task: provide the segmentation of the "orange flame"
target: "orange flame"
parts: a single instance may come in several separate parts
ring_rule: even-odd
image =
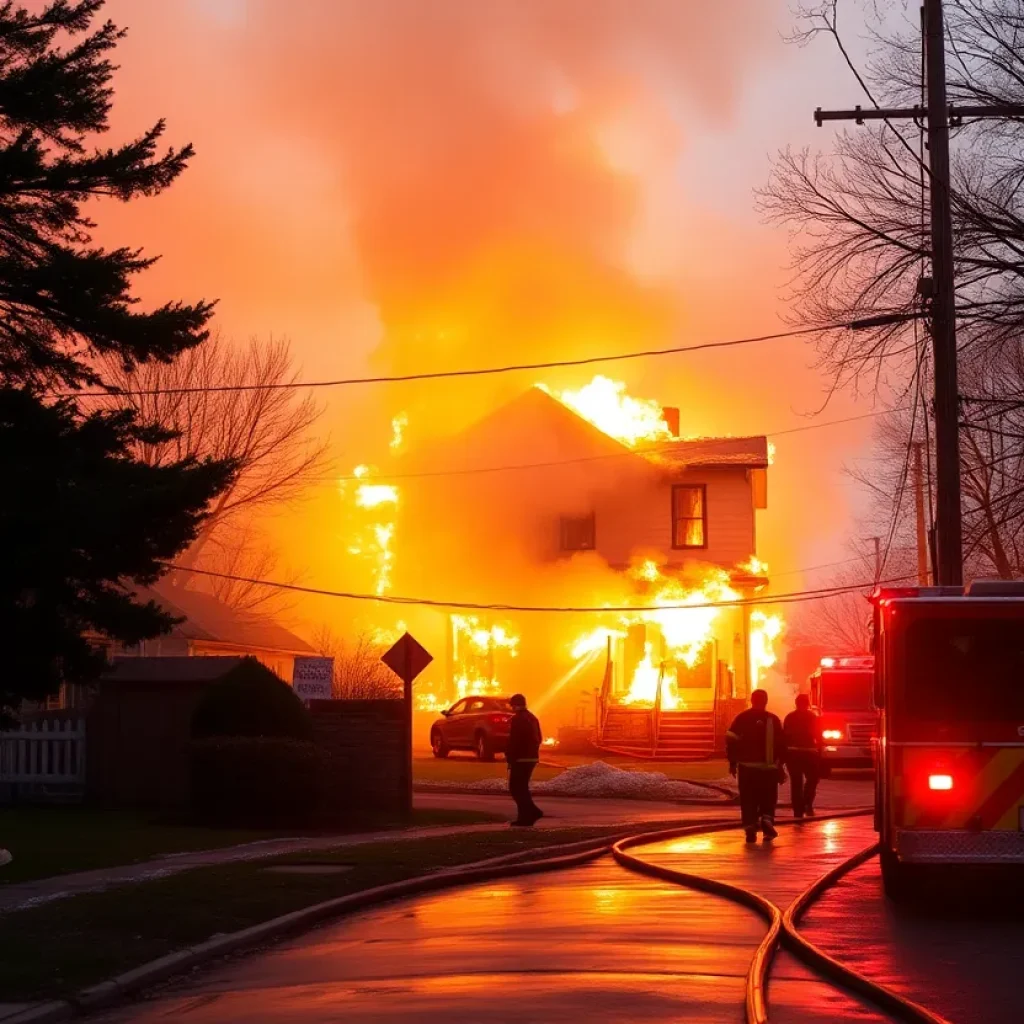
[[[642,442],[674,439],[671,431],[663,416],[660,402],[635,398],[626,393],[626,384],[597,374],[591,382],[577,390],[564,390],[554,394],[556,398],[606,434],[632,447]],[[552,393],[545,385],[538,385],[543,390]]]

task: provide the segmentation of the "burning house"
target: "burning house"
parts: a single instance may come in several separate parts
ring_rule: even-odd
[[[369,532],[379,594],[394,586],[397,592],[457,599],[479,608],[416,610],[414,632],[438,654],[438,669],[418,696],[422,709],[447,706],[467,694],[523,691],[548,719],[593,723],[603,748],[634,754],[686,757],[704,756],[715,746],[715,718],[734,709],[772,663],[781,622],[751,606],[768,582],[766,568],[756,557],[757,511],[766,507],[769,447],[765,437],[680,438],[679,411],[627,396],[623,385],[598,376],[578,392],[533,387],[461,432],[395,462],[394,482],[361,482],[354,501],[379,513]]]

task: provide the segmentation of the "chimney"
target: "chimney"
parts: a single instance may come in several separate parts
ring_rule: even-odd
[[[680,429],[680,409],[676,407],[663,407],[661,411],[662,418],[669,428],[671,435],[675,438],[679,437]]]

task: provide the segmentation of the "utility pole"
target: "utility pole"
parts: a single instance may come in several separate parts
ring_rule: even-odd
[[[936,584],[962,586],[962,536],[959,449],[959,402],[957,378],[956,323],[949,156],[949,124],[960,124],[963,117],[1024,116],[1024,105],[952,106],[947,103],[942,0],[924,0],[921,9],[926,61],[927,107],[833,111],[815,110],[815,122],[820,126],[827,120],[852,120],[861,125],[866,120],[924,119],[927,128],[932,260],[930,327],[932,340],[935,389],[933,406],[936,436]]]
[[[880,580],[882,572],[881,539],[878,535],[870,538],[873,543],[875,567],[875,578],[876,582]]]
[[[925,508],[922,449],[924,443],[913,441],[914,453],[913,474],[916,520],[917,562],[918,584],[923,587],[928,585],[928,553],[927,530],[925,518]]]
[[[937,581],[940,585],[962,586],[962,525],[959,438],[959,409],[949,153],[949,118],[947,101],[942,0],[924,0],[923,14],[926,54],[927,108],[927,134],[929,153],[933,291],[931,326],[933,347],[935,435],[936,439],[936,521],[938,550]]]

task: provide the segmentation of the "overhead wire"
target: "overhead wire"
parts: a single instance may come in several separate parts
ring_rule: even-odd
[[[822,599],[913,579],[913,574],[879,580],[757,597],[695,603],[670,603],[654,605],[563,606],[529,605],[494,602],[478,602],[332,590],[198,569],[166,562],[160,562],[165,569],[212,578],[315,596],[383,604],[478,611],[559,614],[626,614],[648,611],[694,610],[743,606],[782,605]]]
[[[307,381],[296,380],[268,383],[234,384],[161,388],[116,388],[79,392],[65,392],[61,397],[100,398],[186,394],[283,390],[398,383],[464,377],[471,377],[562,368],[657,357],[728,348],[798,337],[850,327],[847,323],[799,328],[754,336],[671,347],[549,361],[444,370],[421,371],[412,373]]]

